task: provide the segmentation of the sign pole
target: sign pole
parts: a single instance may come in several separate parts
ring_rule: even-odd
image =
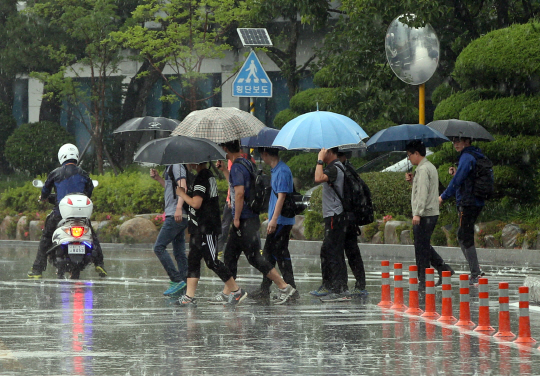
[[[424,83],[420,85],[419,86],[419,124],[421,124],[425,125],[425,84]]]

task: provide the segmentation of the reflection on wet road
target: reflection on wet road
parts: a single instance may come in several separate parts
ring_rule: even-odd
[[[266,306],[252,303],[240,306],[235,310],[225,307],[208,305],[205,301],[220,290],[221,282],[208,271],[204,271],[198,292],[199,308],[186,310],[161,295],[169,284],[152,250],[105,250],[106,264],[110,278],[100,280],[93,268],[83,271],[80,281],[57,281],[50,269],[45,272],[46,279],[35,281],[24,278],[35,256],[35,249],[28,247],[0,247],[0,375],[203,375],[381,375],[540,375],[540,351],[497,341],[492,337],[380,308],[376,305],[380,298],[380,259],[366,262],[370,295],[367,299],[325,305],[307,293],[320,285],[319,259],[314,256],[295,257],[294,266],[301,299],[294,305]],[[514,333],[518,332],[517,286],[522,285],[525,274],[539,274],[539,267],[501,267],[493,265],[487,267],[490,288],[491,326],[498,327],[498,282],[509,281],[511,326]],[[255,288],[260,279],[258,273],[242,259],[239,283],[250,290]],[[540,341],[540,312],[535,306],[531,310],[532,337]],[[471,288],[471,319],[478,323],[478,290]],[[453,307],[455,317],[459,314],[458,279],[456,275],[453,279]],[[440,313],[441,288],[437,292],[437,309]],[[411,264],[404,261],[403,270]],[[405,287],[405,304],[408,295]]]

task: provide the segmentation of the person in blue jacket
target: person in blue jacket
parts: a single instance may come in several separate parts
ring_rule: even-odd
[[[47,252],[52,246],[52,236],[62,218],[58,205],[65,196],[72,193],[82,193],[90,198],[94,187],[88,173],[78,166],[79,153],[77,147],[72,144],[65,144],[59,149],[58,158],[61,166],[50,173],[42,189],[40,199],[42,201],[46,201],[54,188],[56,195],[56,204],[52,212],[47,216],[40,241],[37,255],[31,270],[27,275],[31,278],[40,278],[47,265]],[[92,230],[94,249],[96,253],[93,257],[96,272],[102,277],[108,276],[104,268],[103,253],[95,232]]]
[[[478,147],[471,146],[471,138],[454,138],[453,143],[455,150],[460,153],[457,171],[454,167],[450,167],[449,172],[453,177],[445,191],[439,196],[439,204],[455,195],[459,217],[458,240],[463,253],[469,265],[470,273],[470,278],[469,283],[472,285],[478,283],[478,278],[484,274],[480,268],[474,241],[474,225],[486,202],[482,198],[475,196],[473,192],[474,184],[474,175],[477,159],[485,158],[482,152]]]

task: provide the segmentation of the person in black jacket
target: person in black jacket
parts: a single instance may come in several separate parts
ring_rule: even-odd
[[[46,253],[52,246],[52,236],[62,218],[59,208],[59,202],[67,195],[73,193],[82,193],[90,198],[94,187],[88,173],[76,165],[80,156],[77,147],[72,144],[65,144],[59,149],[58,158],[61,166],[50,173],[42,189],[41,193],[40,200],[44,201],[49,197],[54,187],[56,194],[56,204],[51,213],[47,216],[40,241],[37,255],[31,270],[27,276],[31,278],[40,278],[47,265],[47,258]],[[92,229],[93,242],[96,253],[94,257],[95,270],[102,277],[108,276],[104,268],[103,253],[98,239],[94,230]]]

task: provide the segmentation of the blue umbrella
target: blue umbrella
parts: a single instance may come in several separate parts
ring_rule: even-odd
[[[253,148],[258,147],[271,147],[274,140],[279,132],[280,130],[268,127],[264,127],[256,136],[247,137],[241,139],[241,145],[247,147]]]
[[[363,139],[368,137],[364,130],[355,122],[346,116],[335,113],[324,111],[315,111],[301,115],[290,121],[282,128],[273,142],[272,146],[277,147],[282,147],[289,150],[320,150],[322,147],[327,149],[344,145],[357,144]]]
[[[413,140],[422,140],[426,147],[433,147],[450,141],[446,136],[432,128],[421,124],[401,124],[403,125],[394,126],[380,131],[370,138],[368,142],[366,143],[368,151],[375,152],[405,150],[407,144]]]

